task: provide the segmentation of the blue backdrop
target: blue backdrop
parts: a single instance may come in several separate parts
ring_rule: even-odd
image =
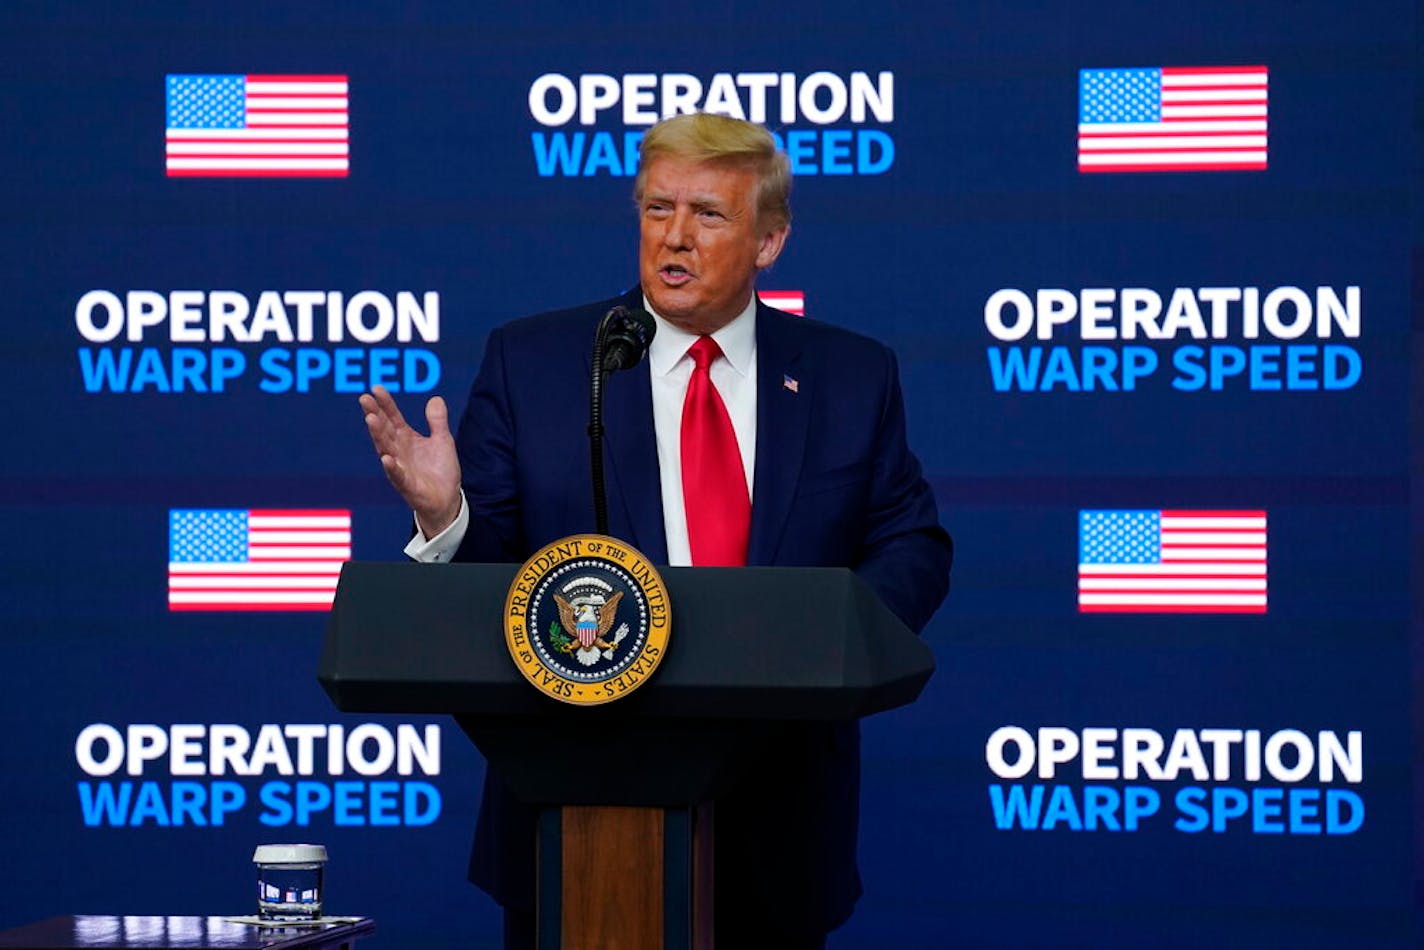
[[[256,593],[213,609],[171,609],[188,576],[234,555],[194,555],[169,535],[172,511],[335,512],[336,533],[279,540],[311,575],[344,559],[397,559],[410,521],[373,460],[354,396],[373,379],[395,385],[412,413],[435,391],[461,406],[489,329],[514,316],[612,295],[636,280],[631,175],[637,135],[660,112],[690,105],[762,119],[783,138],[796,170],[793,237],[761,289],[802,293],[806,315],[879,337],[900,354],[911,435],[958,548],[952,596],[926,632],[940,668],[917,705],[867,720],[861,855],[867,894],[832,946],[1418,945],[1421,416],[1419,58],[1416,3],[1209,3],[1172,7],[1127,3],[729,5],[725,13],[631,6],[578,13],[559,4],[7,5],[0,14],[3,128],[6,416],[0,791],[0,928],[59,913],[250,913],[255,844],[310,839],[330,847],[328,911],[376,916],[382,946],[496,946],[496,908],[463,880],[482,764],[450,721],[338,715],[313,680],[326,615]],[[1078,586],[1104,570],[1157,579],[1142,563],[1170,556],[1173,512],[1247,513],[1254,529],[1194,536],[1200,587],[1247,579],[1267,592],[1245,612],[1202,605],[1182,589],[1105,612],[1083,609]],[[1146,546],[1085,544],[1085,512],[1149,512]],[[1125,134],[1134,170],[1080,171],[1080,160]],[[192,84],[239,76],[235,100]],[[240,526],[256,564],[260,513]],[[294,156],[329,167],[253,168]]]

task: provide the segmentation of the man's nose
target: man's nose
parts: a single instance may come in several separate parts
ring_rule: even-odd
[[[691,212],[684,210],[676,210],[670,218],[664,236],[664,244],[671,249],[690,249],[693,233]]]

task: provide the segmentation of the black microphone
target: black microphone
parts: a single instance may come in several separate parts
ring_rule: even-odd
[[[653,319],[645,310],[615,306],[602,318],[596,331],[593,348],[590,387],[590,419],[588,427],[595,522],[597,534],[608,534],[608,524],[603,455],[602,389],[607,377],[613,372],[635,366],[640,362],[657,329]]]
[[[604,341],[602,369],[607,374],[638,365],[657,330],[652,316],[642,309],[630,310],[619,305],[608,312],[600,329],[604,334]]]

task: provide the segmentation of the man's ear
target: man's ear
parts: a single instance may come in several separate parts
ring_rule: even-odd
[[[756,265],[758,269],[765,269],[771,266],[780,255],[790,231],[790,225],[782,225],[766,233],[762,238],[756,259]]]

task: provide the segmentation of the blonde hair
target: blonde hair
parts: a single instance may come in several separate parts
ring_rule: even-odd
[[[639,170],[635,180],[634,199],[640,203],[643,195],[647,169],[655,157],[665,155],[689,160],[731,164],[751,169],[757,175],[757,206],[759,222],[775,228],[788,226],[791,221],[789,198],[792,177],[787,156],[777,149],[774,137],[762,126],[742,120],[708,113],[690,113],[667,118],[649,129],[641,141]]]

